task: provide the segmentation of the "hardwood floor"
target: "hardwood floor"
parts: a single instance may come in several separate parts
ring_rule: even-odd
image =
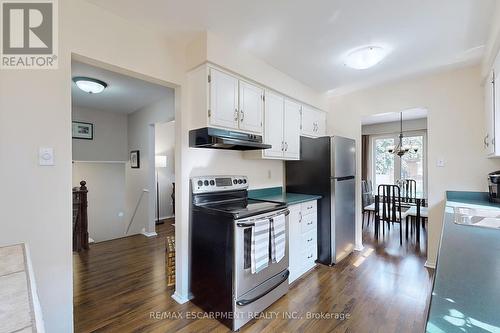
[[[394,226],[382,242],[373,241],[373,231],[370,227],[363,234],[365,250],[354,253],[334,267],[318,266],[292,285],[289,292],[264,312],[265,318],[254,320],[242,328],[241,332],[382,332],[423,332],[433,272],[424,267],[425,257],[425,237],[420,247],[404,244],[400,247],[398,226]],[[169,222],[158,226],[159,236],[154,238],[136,236],[92,245],[88,253],[74,254],[74,310],[75,332],[230,332],[227,328],[214,319],[189,319],[187,314],[199,316],[204,313],[191,303],[179,305],[170,296],[174,290],[166,287],[165,258],[165,235],[173,232]],[[323,319],[319,317],[328,313],[349,316],[343,319]],[[286,312],[296,319],[284,318]],[[156,318],[152,313],[158,313]]]

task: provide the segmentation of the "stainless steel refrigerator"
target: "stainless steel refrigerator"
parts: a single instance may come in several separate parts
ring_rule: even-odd
[[[300,161],[286,161],[286,192],[322,195],[318,203],[318,262],[328,265],[336,264],[353,251],[355,239],[355,194],[356,152],[354,140],[337,136],[314,138],[301,137],[300,156]]]

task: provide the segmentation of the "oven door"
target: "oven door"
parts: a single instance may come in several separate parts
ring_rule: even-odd
[[[235,234],[234,252],[234,264],[235,270],[233,274],[234,282],[234,297],[236,299],[287,269],[289,264],[288,233],[288,209],[281,209],[281,210],[255,216],[235,221],[235,226],[234,230]],[[278,263],[273,263],[270,258],[271,254],[269,250],[269,258],[268,267],[254,274],[251,271],[251,252],[252,230],[252,221],[266,219],[270,219],[280,215],[285,215],[286,237],[285,257]]]

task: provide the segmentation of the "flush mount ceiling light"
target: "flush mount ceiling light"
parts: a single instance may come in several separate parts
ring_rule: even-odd
[[[107,87],[106,83],[100,80],[92,78],[86,77],[82,77],[78,76],[80,77],[74,77],[73,80],[79,89],[80,89],[90,94],[96,94],[100,93]]]
[[[349,52],[345,59],[345,65],[351,68],[360,70],[369,68],[374,66],[384,59],[388,53],[387,49],[380,46],[367,46],[365,47],[359,48]]]

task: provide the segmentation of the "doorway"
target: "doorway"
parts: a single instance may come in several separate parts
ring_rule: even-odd
[[[401,247],[401,256],[426,256],[426,249],[427,233],[426,228],[427,218],[428,178],[427,155],[427,110],[423,108],[415,108],[399,112],[378,114],[362,118],[362,150],[361,155],[362,177],[361,188],[363,243],[375,245],[385,249],[393,245],[397,248]]]
[[[168,236],[174,235],[174,216],[167,211],[174,205],[171,194],[161,193],[159,210],[168,209],[161,217],[170,222],[157,226],[156,167],[156,155],[166,153],[170,176],[160,175],[160,184],[174,178],[174,143],[164,152],[156,150],[163,144],[162,138],[155,138],[155,128],[168,124],[175,133],[175,93],[173,88],[106,64],[98,64],[94,61],[78,57],[72,60],[73,182],[76,191],[81,189],[80,181],[85,181],[87,201],[86,218],[89,245],[73,253],[73,271],[75,331],[94,331],[116,317],[116,313],[126,313],[133,310],[133,304],[126,299],[142,297],[145,303],[161,290],[168,299],[173,292],[173,287],[167,285]],[[93,89],[92,84],[101,82],[101,91],[83,89]],[[79,82],[75,78],[84,78],[90,84]],[[74,221],[79,222],[79,215],[77,210]],[[115,300],[111,304],[104,302],[111,299]],[[136,296],[139,287],[142,292]],[[137,276],[141,277],[138,284]]]

